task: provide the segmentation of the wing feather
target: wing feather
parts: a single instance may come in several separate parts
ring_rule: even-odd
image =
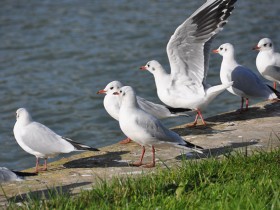
[[[170,64],[173,80],[180,81],[188,84],[201,86],[205,81],[207,75],[211,42],[216,34],[221,30],[226,23],[226,19],[230,16],[234,4],[237,0],[208,0],[183,23],[175,31],[167,45],[167,52]]]
[[[24,131],[21,136],[24,143],[31,149],[39,153],[44,154],[48,156],[50,155],[54,155],[60,153],[66,153],[70,152],[74,150],[74,146],[69,143],[66,141],[60,136],[47,127],[37,122],[33,122],[26,126],[26,127]]]

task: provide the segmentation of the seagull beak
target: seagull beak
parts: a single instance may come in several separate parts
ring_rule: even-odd
[[[142,66],[141,65],[140,70],[147,70],[147,67],[146,66]]]
[[[114,92],[113,95],[121,95],[117,92]]]
[[[256,46],[251,49],[254,50],[259,51],[260,49],[260,47]]]
[[[105,94],[106,92],[106,90],[100,90],[96,93],[99,94]]]
[[[218,49],[215,49],[211,51],[214,53],[219,53]]]

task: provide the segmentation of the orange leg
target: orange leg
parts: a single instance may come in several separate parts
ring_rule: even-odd
[[[192,122],[194,123],[187,127],[195,127],[197,125],[198,117],[200,117],[202,121],[203,125],[206,125],[206,122],[204,120],[200,110],[199,109],[195,110],[197,111],[196,117],[194,122]]]
[[[127,138],[119,142],[121,144],[126,144],[131,142],[132,140],[129,138]]]
[[[132,163],[133,166],[137,166],[138,167],[142,165],[143,158],[145,153],[145,148],[146,147],[142,146],[142,153],[139,161]]]
[[[241,107],[239,113],[242,113],[243,111],[244,98],[242,96],[241,99]],[[246,97],[246,106],[245,111],[248,111],[249,101],[248,97],[247,99]]]
[[[44,161],[44,166],[43,171],[47,171],[47,158],[45,158]]]
[[[153,145],[152,148],[152,162],[143,166],[146,168],[150,168],[155,167],[155,149]]]
[[[35,173],[38,173],[39,169],[39,159],[40,158],[36,157],[36,162]]]

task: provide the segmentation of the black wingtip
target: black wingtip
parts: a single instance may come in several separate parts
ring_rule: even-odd
[[[267,85],[276,95],[279,100],[280,98],[280,92],[275,89],[269,85]]]
[[[169,111],[173,114],[179,113],[193,111],[190,109],[180,108],[166,107]]]
[[[12,169],[12,173],[13,172],[18,176],[22,177],[31,176],[36,176],[39,174],[37,173],[25,172],[13,171]]]
[[[85,145],[74,141],[68,138],[64,137],[62,137],[62,138],[72,144],[77,150],[92,151],[100,151],[99,149],[90,147],[90,146]]]
[[[86,149],[89,151],[101,151],[99,149],[90,147],[91,148]]]
[[[179,145],[191,148],[196,149],[205,149],[203,147],[193,144],[189,142],[185,141],[186,144],[185,145],[179,144]]]

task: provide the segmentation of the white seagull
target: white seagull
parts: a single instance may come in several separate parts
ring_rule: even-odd
[[[187,116],[189,115],[184,112],[190,111],[191,110],[185,109],[178,109],[172,108],[159,104],[154,103],[147,100],[138,96],[136,96],[137,102],[140,107],[140,108],[159,119],[162,119],[172,117],[183,116]],[[123,85],[120,81],[113,81],[108,84],[107,84],[105,88],[98,91],[97,94],[106,94],[104,98],[103,102],[105,109],[111,117],[118,121],[119,121],[120,99],[117,95],[114,95],[115,92],[118,92]],[[119,143],[123,143],[122,144],[132,141],[128,138],[124,140]]]
[[[268,80],[273,81],[273,86],[275,90],[276,88],[276,83],[280,84],[280,53],[274,51],[274,46],[270,38],[263,38],[258,42],[257,46],[252,49],[256,50],[259,51],[259,52],[256,59],[256,65],[258,70],[262,76]]]
[[[197,113],[196,118],[193,124],[195,127],[199,115],[204,125],[206,125],[201,114],[201,110],[207,106],[215,97],[227,88],[231,86],[232,82],[211,87],[206,82],[208,68],[210,48],[212,42],[214,38],[227,22],[226,20],[231,14],[231,12],[234,8],[233,4],[237,1],[235,0],[208,0],[185,21],[177,28],[167,44],[167,52],[172,73],[168,74],[158,61],[153,60],[148,62],[145,66],[140,67],[140,69],[149,71],[154,75],[157,92],[159,99],[165,104],[171,107],[178,108],[189,108],[195,110]]]
[[[119,96],[121,100],[121,105],[119,115],[119,121],[120,127],[124,134],[142,146],[142,154],[139,161],[132,164],[135,166],[139,166],[143,165],[142,161],[144,156],[145,150],[145,146],[152,146],[152,154],[153,156],[151,164],[147,164],[143,167],[155,167],[155,150],[154,146],[172,146],[184,148],[188,148],[199,153],[203,153],[199,150],[194,148],[201,148],[183,140],[178,134],[164,127],[160,121],[152,115],[141,109],[137,102],[136,95],[132,87],[128,86],[124,86],[118,92],[114,93]]]
[[[16,181],[23,181],[26,176],[33,176],[37,175],[36,173],[20,172],[11,170],[5,167],[0,167],[0,184],[5,182]]]
[[[212,51],[215,53],[219,53],[223,58],[221,65],[220,74],[220,78],[222,83],[228,83],[229,81],[233,81],[233,85],[227,89],[231,93],[241,97],[241,108],[240,113],[243,109],[244,97],[246,100],[246,110],[248,110],[249,98],[265,98],[271,100],[277,100],[277,91],[263,83],[258,76],[249,69],[237,63],[234,56],[234,49],[233,45],[229,43],[226,43],[221,45],[218,49]]]
[[[55,156],[61,153],[68,153],[74,151],[82,151],[86,150],[93,151],[99,151],[98,149],[94,148],[75,142],[70,139],[60,136],[44,125],[40,123],[33,121],[31,116],[28,111],[24,108],[19,108],[16,112],[16,117],[17,121],[16,122],[13,130],[15,138],[17,142],[26,152],[36,156],[36,168],[35,172],[37,173],[39,170],[39,158],[45,158],[43,170],[47,170],[47,159]]]

